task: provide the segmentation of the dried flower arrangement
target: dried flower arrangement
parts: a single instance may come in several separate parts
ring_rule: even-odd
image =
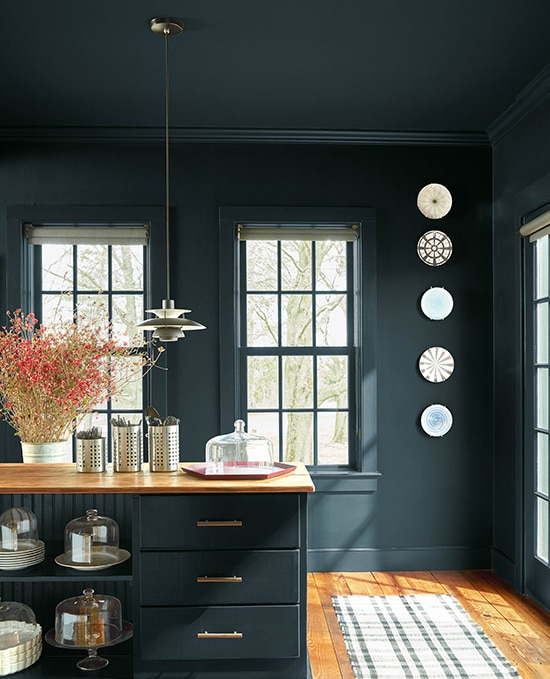
[[[0,417],[8,423],[23,442],[44,443],[67,440],[74,430],[79,417],[95,408],[118,393],[131,381],[142,378],[158,359],[146,351],[132,361],[118,360],[135,356],[135,349],[117,347],[109,329],[96,319],[81,319],[76,316],[71,321],[49,329],[40,323],[33,313],[26,315],[19,309],[12,313],[8,311],[9,324],[0,328]]]

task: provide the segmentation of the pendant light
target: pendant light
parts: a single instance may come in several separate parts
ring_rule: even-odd
[[[191,310],[176,308],[173,300],[170,295],[170,178],[169,155],[169,64],[168,43],[169,37],[180,35],[183,31],[183,22],[179,19],[163,17],[150,19],[150,28],[156,34],[163,35],[165,39],[165,172],[166,182],[165,191],[166,213],[165,219],[166,231],[166,297],[162,302],[162,309],[147,309],[146,313],[153,313],[157,317],[146,319],[136,325],[145,330],[153,330],[153,337],[164,342],[176,341],[184,336],[187,331],[205,329],[205,326],[184,316]]]

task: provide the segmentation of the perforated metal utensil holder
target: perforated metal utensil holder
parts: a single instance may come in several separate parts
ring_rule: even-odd
[[[179,463],[179,425],[167,425],[155,426],[148,426],[149,456],[150,472],[156,472],[177,471]]]
[[[77,472],[106,472],[106,442],[105,438],[93,439],[82,439],[76,438],[76,464]]]
[[[141,471],[142,467],[143,458],[141,425],[117,426],[112,424],[113,464],[113,468],[115,472],[136,472]]]

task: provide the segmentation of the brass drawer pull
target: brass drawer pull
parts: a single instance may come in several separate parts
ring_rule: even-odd
[[[242,583],[243,579],[241,576],[198,576],[196,579],[197,583]]]
[[[242,527],[243,523],[241,520],[215,521],[216,520],[200,520],[195,524],[199,527]]]
[[[196,634],[198,639],[243,639],[243,633],[237,632],[235,631],[231,633],[225,632],[227,633],[210,633],[205,630],[204,632]]]

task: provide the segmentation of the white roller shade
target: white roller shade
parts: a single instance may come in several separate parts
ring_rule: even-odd
[[[29,243],[33,245],[60,244],[80,245],[84,244],[133,245],[147,245],[149,234],[149,225],[118,225],[78,226],[70,225],[66,226],[56,225],[35,225],[26,223],[24,227],[24,234]]]
[[[281,225],[264,225],[266,226],[237,224],[237,236],[239,240],[291,240],[314,241],[330,240],[337,241],[346,241],[351,242],[357,240],[359,236],[359,227],[356,225],[301,225],[295,226]]]
[[[542,214],[527,222],[519,228],[519,234],[523,237],[529,237],[530,242],[542,238],[550,233],[550,210]]]

